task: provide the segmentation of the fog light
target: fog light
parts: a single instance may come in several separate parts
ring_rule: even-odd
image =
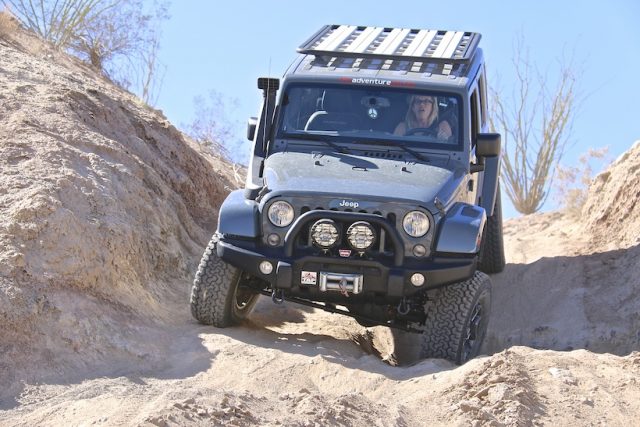
[[[415,245],[413,249],[413,255],[416,257],[423,257],[426,253],[427,251],[425,246],[418,244],[419,245]]]
[[[262,261],[259,265],[260,272],[266,275],[271,274],[273,270],[273,266],[271,262],[267,261]]]
[[[327,219],[319,219],[311,228],[311,234],[313,243],[322,248],[327,249],[333,246],[337,241],[339,236],[339,232],[333,220]]]
[[[275,246],[279,245],[280,241],[280,237],[278,234],[274,233],[270,234],[269,234],[267,238],[267,241],[270,246]]]
[[[354,223],[348,228],[347,233],[348,240],[350,244],[354,249],[359,250],[363,250],[367,249],[372,246],[375,240],[375,232],[371,225],[364,221],[359,221]]]
[[[410,280],[413,286],[414,285],[416,287],[422,286],[425,282],[425,276],[419,273],[416,273],[411,276]]]

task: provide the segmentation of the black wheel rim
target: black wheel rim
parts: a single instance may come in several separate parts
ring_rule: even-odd
[[[463,353],[461,362],[463,363],[475,356],[479,342],[481,341],[483,332],[483,318],[482,297],[474,306],[468,323],[463,344]]]
[[[236,294],[234,300],[237,311],[242,311],[246,309],[251,303],[253,299],[257,295],[249,289],[245,287],[238,286],[236,290]]]

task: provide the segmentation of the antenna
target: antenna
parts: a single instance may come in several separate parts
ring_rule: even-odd
[[[268,91],[264,93],[266,97],[265,104],[265,115],[269,110],[269,96],[267,95]],[[263,126],[263,134],[262,139],[265,143],[265,145],[264,149],[266,150],[266,141],[267,125]],[[267,75],[270,80],[271,76],[271,56],[269,56],[268,67],[268,71]],[[267,118],[271,123],[271,118],[269,118],[265,117],[265,125]]]

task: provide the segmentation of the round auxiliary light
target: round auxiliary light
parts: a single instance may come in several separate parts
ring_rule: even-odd
[[[413,249],[413,255],[416,257],[421,257],[425,256],[427,251],[425,246],[418,244],[419,245],[415,245]]]
[[[369,223],[364,221],[359,221],[352,224],[347,231],[347,237],[348,241],[353,248],[357,250],[365,250],[372,246],[375,240],[375,231]]]
[[[266,275],[271,274],[271,273],[273,270],[273,265],[271,262],[267,261],[262,261],[259,265],[260,272]]]
[[[280,237],[278,234],[274,233],[267,235],[267,241],[270,246],[275,246],[279,245],[280,241]]]
[[[430,225],[428,216],[424,213],[418,210],[409,212],[404,216],[403,223],[403,227],[405,232],[409,235],[413,237],[420,237],[425,235],[429,229]]]
[[[291,224],[293,220],[294,216],[294,210],[292,206],[288,203],[284,201],[276,201],[269,207],[268,212],[268,218],[272,224],[278,227],[285,227]]]
[[[322,248],[326,249],[331,247],[336,244],[339,236],[338,229],[333,220],[327,219],[320,219],[311,226],[311,235],[313,243]]]
[[[410,280],[413,286],[418,287],[422,286],[425,282],[425,278],[423,274],[418,273],[414,273],[411,277]]]

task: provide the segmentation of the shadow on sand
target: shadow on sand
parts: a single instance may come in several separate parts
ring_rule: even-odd
[[[561,350],[585,349],[593,352],[625,355],[640,348],[640,245],[632,248],[585,256],[544,258],[530,264],[509,264],[503,273],[493,276],[493,294],[492,317],[483,353],[492,354],[515,345],[522,345],[542,349]],[[323,360],[339,364],[349,369],[363,370],[401,381],[455,368],[453,364],[440,360],[425,360],[409,366],[395,367],[366,352],[342,331],[334,336],[330,327],[314,332],[315,326],[311,323],[305,328],[306,317],[315,315],[312,309],[291,304],[275,307],[270,301],[261,302],[253,317],[240,326],[223,329],[199,325],[194,320],[168,328],[149,329],[131,338],[158,342],[152,349],[158,352],[135,360],[124,358],[106,363],[54,366],[52,371],[61,373],[44,378],[35,378],[15,372],[0,399],[0,409],[5,410],[21,405],[16,397],[20,395],[23,383],[74,384],[97,378],[127,377],[130,381],[144,384],[145,378],[166,379],[185,379],[206,371],[215,365],[219,350],[206,347],[205,342],[211,333],[250,346],[271,349],[275,352],[303,355],[310,358],[320,356]],[[287,332],[288,324],[300,325],[290,329],[302,332]]]

